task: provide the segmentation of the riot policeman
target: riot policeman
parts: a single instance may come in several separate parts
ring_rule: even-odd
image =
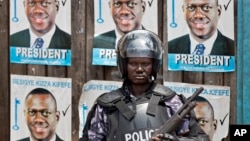
[[[143,30],[134,30],[124,35],[118,42],[117,55],[117,60],[118,68],[123,79],[123,84],[121,88],[105,93],[98,97],[94,105],[88,115],[86,124],[83,133],[82,141],[146,141],[150,140],[157,141],[163,140],[176,141],[209,141],[208,136],[204,133],[195,120],[195,117],[193,112],[188,115],[182,122],[174,132],[163,134],[159,134],[154,137],[150,136],[165,123],[183,104],[185,100],[184,96],[176,93],[169,88],[155,82],[159,70],[162,64],[163,48],[163,44],[157,35],[151,31]]]

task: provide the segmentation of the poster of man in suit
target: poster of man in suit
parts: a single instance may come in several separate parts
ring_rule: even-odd
[[[11,141],[23,141],[40,140],[71,141],[71,127],[72,123],[71,98],[72,97],[71,90],[71,79],[67,78],[39,77],[41,76],[15,75],[11,75],[11,93],[10,100],[11,118],[10,123]]]
[[[23,0],[19,1],[15,0],[11,0],[10,3],[10,61],[11,63],[30,64],[39,64],[54,65],[71,66],[71,1],[57,0]]]
[[[126,0],[128,1],[120,0],[94,0],[94,12],[95,10],[94,16],[95,32],[93,41],[92,60],[92,65],[112,66],[116,66],[116,53],[115,51],[118,40],[125,34],[130,31],[134,30],[143,29],[152,31],[158,34],[158,19],[157,6],[158,2],[155,0]]]
[[[234,40],[234,2],[230,0],[182,0],[178,1],[174,0],[170,0],[168,3],[168,20],[167,24],[168,28],[168,69],[175,71],[181,70],[188,71],[220,72],[230,72],[235,70],[235,56],[236,46]]]

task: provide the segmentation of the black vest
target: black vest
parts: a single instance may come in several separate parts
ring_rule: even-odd
[[[164,86],[159,84],[156,84],[151,91],[147,92],[141,97],[136,100],[132,100],[130,97],[126,97],[122,89],[115,90],[108,93],[102,95],[97,99],[97,103],[104,107],[108,108],[108,118],[110,122],[110,127],[108,135],[106,137],[106,141],[148,141],[154,131],[166,122],[169,118],[169,117],[166,111],[166,106],[164,102],[165,100],[170,98],[174,96],[175,92]]]

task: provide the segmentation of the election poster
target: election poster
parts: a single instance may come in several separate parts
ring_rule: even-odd
[[[70,141],[72,132],[71,129],[72,125],[71,120],[72,122],[72,101],[71,103],[72,96],[71,91],[72,87],[72,83],[70,78],[65,78],[43,77],[39,76],[19,75],[13,75],[12,73],[10,80],[11,87],[10,104],[11,113],[10,116],[10,140],[15,141],[23,139],[23,140],[31,138],[38,140],[52,140],[48,137],[51,136],[51,134],[54,140],[60,140]]]
[[[86,120],[87,116],[93,105],[97,97],[104,93],[109,92],[113,90],[115,90],[121,87],[122,86],[122,82],[116,81],[95,80],[91,80],[86,83],[85,83],[83,87],[81,96],[79,102],[78,108],[79,114],[80,123],[79,128],[79,139],[82,135],[82,131],[85,125]]]
[[[203,91],[197,96],[199,97],[195,99],[196,101],[196,105],[194,109],[194,111],[196,115],[196,119],[198,122],[200,126],[204,131],[206,133],[207,133],[211,141],[220,141],[228,135],[229,129],[230,104],[230,87],[226,86],[222,86],[206,85],[193,84],[174,82],[166,82],[165,80],[164,85],[175,91],[175,92],[179,94],[183,94],[186,98],[189,98],[195,91],[201,87],[203,87]]]
[[[9,15],[10,35],[9,45],[10,53],[10,62],[20,64],[29,64],[48,65],[71,66],[71,1],[67,0],[55,0],[57,1],[45,0],[40,1],[34,0],[10,0],[10,17]]]
[[[94,0],[94,18],[95,32],[93,41],[92,58],[92,65],[113,66],[117,66],[116,57],[116,53],[117,43],[120,38],[126,33],[133,30],[139,29],[143,29],[152,31],[158,33],[158,12],[157,8],[158,2],[155,0],[132,0],[126,1],[104,0]]]
[[[169,0],[167,6],[168,4],[167,11],[168,19],[167,23],[168,31],[168,48],[167,61],[168,65],[166,65],[170,71],[188,71],[211,72],[231,72],[235,70],[235,51],[236,51],[234,23],[234,1],[228,0],[215,0],[209,1],[185,0],[181,1],[173,0]]]

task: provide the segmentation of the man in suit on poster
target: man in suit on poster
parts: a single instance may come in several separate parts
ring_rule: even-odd
[[[113,20],[115,24],[115,29],[99,35],[94,37],[93,48],[97,48],[114,49],[116,48],[116,44],[120,37],[129,32],[133,30],[140,29],[145,29],[142,25],[142,19],[145,12],[146,6],[146,2],[143,0],[110,0],[109,2],[109,6]]]
[[[10,38],[10,46],[19,47],[28,47],[43,48],[64,49],[70,49],[71,47],[71,38],[70,34],[67,33],[59,28],[55,23],[56,16],[59,10],[59,1],[57,0],[50,0],[52,1],[44,0],[25,0],[23,1],[25,12],[25,13],[30,24],[30,28],[20,31],[11,35]]]
[[[27,137],[23,139],[17,140],[20,141],[63,141],[56,133],[56,127],[59,121],[60,117],[60,113],[57,109],[57,103],[55,98],[52,93],[47,90],[43,88],[35,88],[26,96],[25,101],[24,113],[26,122],[29,130],[30,132],[30,137]]]
[[[190,30],[190,33],[172,40],[168,42],[168,53],[183,54],[196,54],[197,44],[203,44],[204,54],[201,55],[217,55],[234,56],[235,54],[234,41],[231,39],[223,35],[217,28],[218,21],[221,15],[222,10],[220,5],[217,0],[183,0],[184,2],[182,7],[184,14],[185,19]]]

